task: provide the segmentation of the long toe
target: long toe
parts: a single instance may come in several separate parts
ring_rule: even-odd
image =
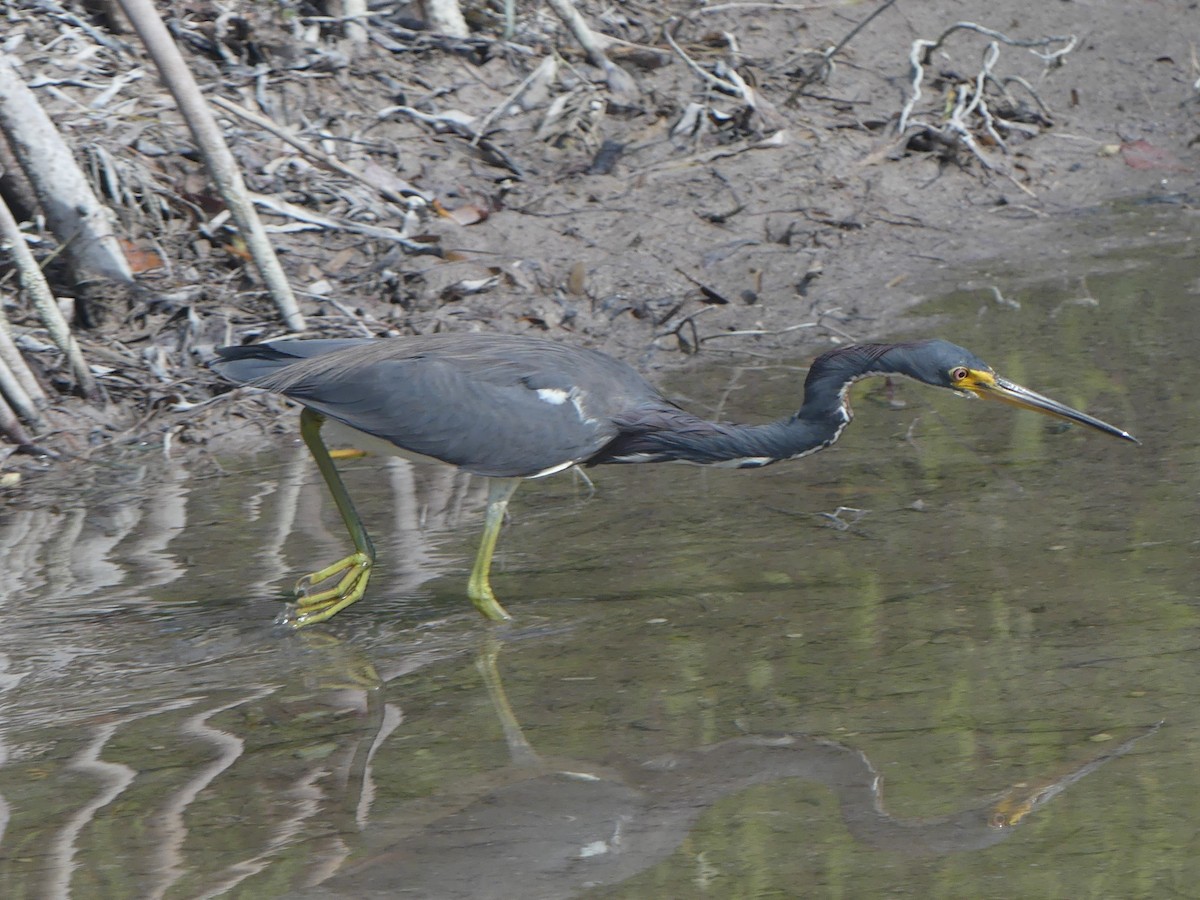
[[[373,561],[366,553],[355,553],[326,568],[302,577],[296,584],[297,599],[293,608],[283,617],[283,621],[298,627],[325,621],[361,598],[366,590]],[[313,592],[312,588],[338,576],[336,584],[326,589]]]

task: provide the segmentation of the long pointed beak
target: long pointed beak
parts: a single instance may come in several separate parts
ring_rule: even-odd
[[[1085,425],[1113,436],[1139,444],[1139,440],[1127,432],[1103,421],[991,373],[972,371],[973,377],[969,389],[979,397],[1000,401],[1022,408]]]

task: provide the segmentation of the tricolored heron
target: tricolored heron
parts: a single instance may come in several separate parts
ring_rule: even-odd
[[[806,377],[802,407],[795,414],[768,424],[744,425],[709,421],[688,413],[666,399],[630,366],[606,354],[535,337],[483,334],[437,334],[389,339],[285,340],[219,349],[213,367],[228,380],[284,394],[303,405],[299,427],[355,544],[352,554],[299,580],[294,625],[324,621],[363,596],[376,552],[321,437],[321,427],[328,420],[351,432],[351,443],[360,449],[436,459],[490,479],[484,534],[468,583],[469,598],[483,615],[496,621],[510,618],[494,596],[489,580],[491,561],[507,503],[522,479],[543,477],[575,466],[676,461],[734,468],[755,468],[808,455],[834,443],[852,418],[847,392],[854,382],[873,375],[904,376],[965,395],[998,400],[1085,425],[1137,444],[1129,433],[1004,379],[969,351],[942,340],[841,346],[815,359]],[[331,587],[309,591],[336,578]]]

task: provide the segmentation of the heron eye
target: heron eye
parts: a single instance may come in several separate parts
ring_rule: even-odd
[[[951,379],[955,382],[961,381],[967,378],[969,374],[968,370],[964,367],[958,367],[951,370]]]

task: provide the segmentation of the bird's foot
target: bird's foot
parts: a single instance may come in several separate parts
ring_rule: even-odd
[[[499,622],[511,620],[512,616],[506,611],[496,599],[489,585],[486,580],[480,580],[473,576],[468,583],[468,595],[476,609],[484,616],[490,620]]]
[[[297,583],[295,588],[296,602],[281,618],[282,622],[298,627],[325,621],[362,597],[367,587],[373,562],[372,557],[362,552],[356,552],[327,567],[304,576]],[[310,589],[334,578],[338,578],[337,584],[329,588],[310,593]]]

